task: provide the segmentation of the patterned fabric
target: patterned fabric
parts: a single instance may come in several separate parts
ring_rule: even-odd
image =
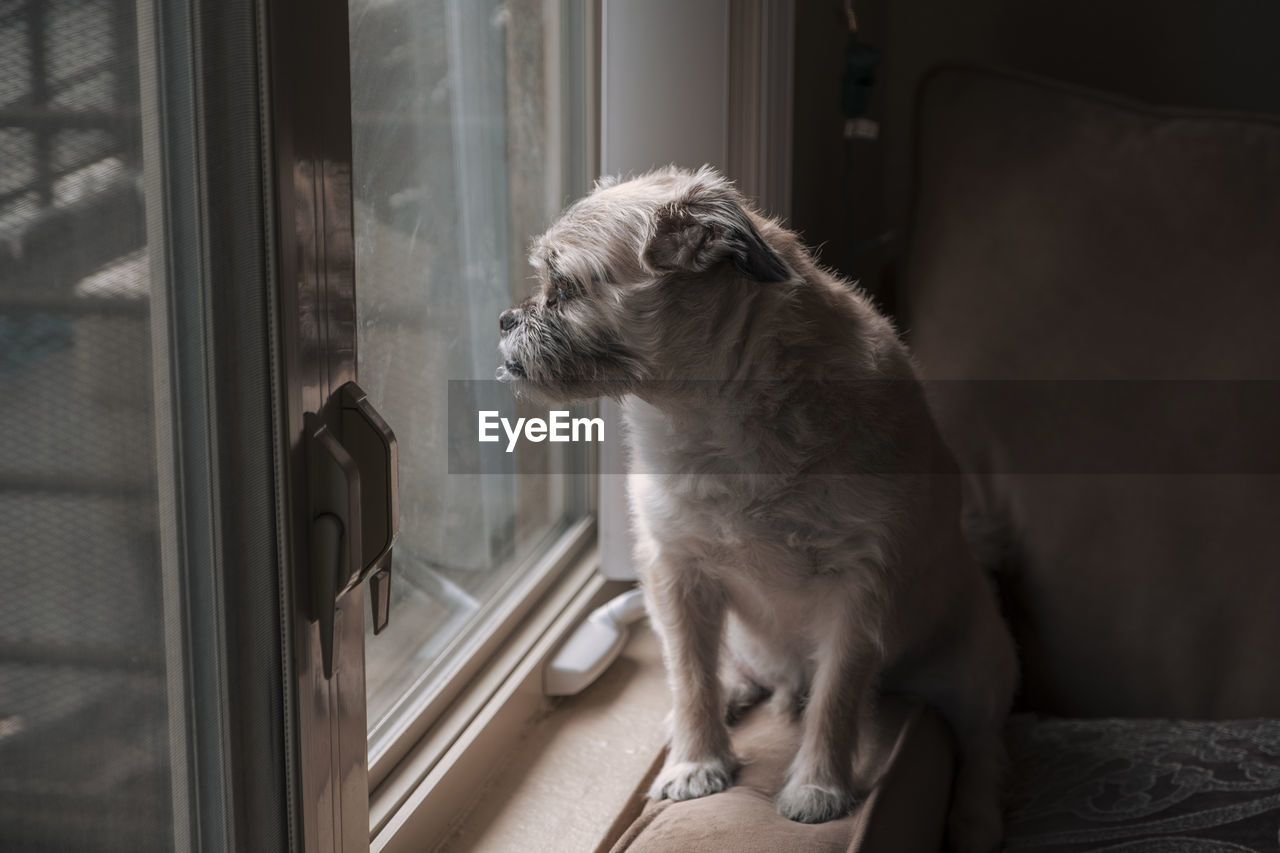
[[[1103,719],[1099,720],[1041,719],[1027,714],[1013,717],[1008,729],[1012,766],[1005,849],[1011,853],[1039,851],[1130,853],[1245,853],[1249,851],[1280,851],[1280,720],[1209,722]]]

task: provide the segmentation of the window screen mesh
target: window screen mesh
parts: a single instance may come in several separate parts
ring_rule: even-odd
[[[149,306],[150,285],[142,195],[137,33],[135,3],[118,0],[8,0],[0,5],[0,396],[0,748],[0,849],[7,851],[144,851],[173,849],[170,749],[159,550]]]

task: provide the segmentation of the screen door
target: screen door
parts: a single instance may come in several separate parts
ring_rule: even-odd
[[[358,850],[368,848],[363,659],[362,587],[339,606],[332,666],[323,668],[313,573],[307,430],[327,426],[339,436],[348,407],[370,424],[363,402],[348,392],[349,407],[328,404],[354,370],[345,4],[233,0],[8,0],[0,5],[0,422],[0,847],[6,851]]]

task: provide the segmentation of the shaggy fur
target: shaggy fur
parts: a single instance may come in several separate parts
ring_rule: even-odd
[[[962,756],[948,832],[952,850],[993,851],[1000,841],[1001,728],[1015,687],[1015,655],[989,583],[967,551],[960,530],[959,479],[927,411],[909,354],[890,324],[855,287],[818,267],[793,233],[753,212],[733,186],[708,167],[694,173],[669,167],[626,182],[603,182],[535,241],[531,261],[539,274],[540,292],[503,316],[499,376],[523,395],[559,402],[605,395],[622,398],[633,467],[628,478],[637,543],[636,556],[653,624],[661,635],[674,703],[669,756],[650,796],[686,800],[730,786],[739,762],[732,752],[725,722],[765,697],[803,715],[803,741],[775,805],[794,821],[823,822],[849,813],[874,780],[853,777],[859,722],[878,691],[912,692],[940,708],[955,730]]]

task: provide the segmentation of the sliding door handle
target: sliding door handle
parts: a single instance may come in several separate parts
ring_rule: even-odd
[[[318,623],[323,669],[326,680],[332,676],[332,669],[336,605],[338,598],[358,581],[362,564],[361,523],[362,506],[360,473],[355,461],[318,415],[308,413],[306,417],[310,532],[310,601],[312,617]]]
[[[339,388],[344,446],[354,458],[361,472],[362,543],[362,574],[370,578],[370,593],[374,634],[380,633],[389,621],[392,548],[399,533],[399,506],[397,442],[393,431],[372,405],[363,390],[353,380]]]
[[[324,677],[332,677],[335,614],[338,600],[349,590],[369,578],[374,631],[378,633],[389,624],[391,553],[399,528],[397,451],[395,435],[355,382],[348,382],[339,389],[337,402],[340,413],[340,440],[317,415],[307,415],[309,501],[311,524],[311,610],[319,628]]]

